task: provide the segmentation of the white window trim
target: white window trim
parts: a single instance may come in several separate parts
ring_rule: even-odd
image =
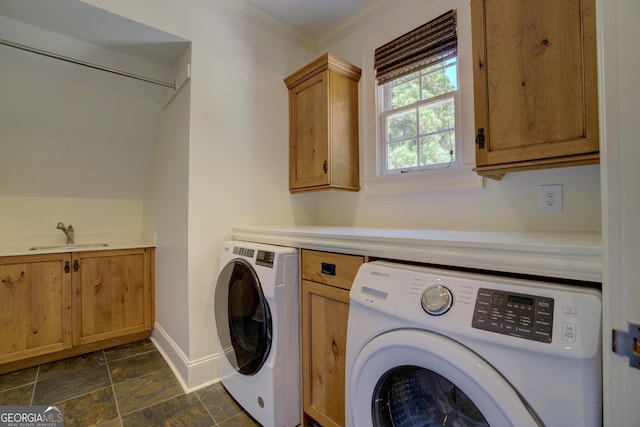
[[[388,130],[386,121],[381,118],[386,118],[390,112],[384,112],[384,107],[388,105],[389,99],[381,99],[387,95],[384,89],[384,85],[378,85],[376,102],[377,112],[377,122],[379,126],[379,131],[377,138],[379,146],[378,151],[380,157],[378,159],[378,175],[382,176],[389,175],[395,175],[405,173],[398,170],[390,171],[385,169],[384,164],[386,159],[387,141],[385,136]],[[455,122],[456,124],[454,128],[457,136],[461,134],[461,116],[459,111],[460,101],[460,90],[441,95],[437,98],[444,100],[450,98],[454,99],[455,107]],[[461,163],[461,143],[456,142],[455,147],[455,161],[448,166],[426,166],[422,169],[410,169],[409,173],[415,173],[419,171],[426,171],[449,168],[454,169],[459,167]],[[410,110],[414,109],[413,105],[408,107],[403,107],[403,109]],[[418,134],[417,139],[421,138]]]
[[[420,192],[425,191],[482,188],[482,177],[472,170],[473,166],[469,167],[465,166],[444,169],[443,168],[418,171],[405,174],[399,174],[387,175],[365,178],[364,183],[364,188],[365,194],[371,195],[382,194],[393,194]]]
[[[473,93],[473,60],[472,56],[470,6],[466,0],[443,1],[435,0],[432,17],[411,17],[393,29],[393,34],[381,34],[365,48],[363,78],[361,84],[363,94],[361,115],[370,118],[362,134],[362,162],[363,170],[362,187],[365,195],[397,194],[430,191],[464,189],[477,189],[483,187],[483,178],[473,171],[475,164],[475,133]],[[402,34],[451,9],[457,8],[458,26],[458,76],[459,106],[460,134],[460,159],[457,167],[432,169],[401,174],[383,174],[380,167],[381,146],[379,135],[382,128],[378,106],[379,92],[373,69],[373,52],[375,48]]]

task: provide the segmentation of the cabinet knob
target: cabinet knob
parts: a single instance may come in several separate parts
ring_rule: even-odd
[[[324,174],[327,174],[328,168],[327,160],[325,160],[323,164],[323,170]]]
[[[78,260],[74,260],[74,262],[73,266],[74,272],[78,272],[80,267]]]
[[[65,261],[64,266],[64,271],[65,273],[69,273],[70,271],[70,265],[69,261]]]

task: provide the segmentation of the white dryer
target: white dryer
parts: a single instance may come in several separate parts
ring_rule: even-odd
[[[465,273],[385,262],[372,262],[361,266],[350,292],[351,301],[347,336],[346,373],[346,408],[347,426],[518,426],[570,426],[593,427],[602,425],[601,366],[601,300],[599,291],[588,287],[552,284],[528,280]]]
[[[291,427],[300,424],[299,337],[299,283],[298,279],[299,259],[298,249],[236,241],[224,242],[220,258],[220,270],[215,291],[215,318],[220,347],[224,354],[220,359],[219,366],[222,384],[238,403],[256,420],[265,427]]]

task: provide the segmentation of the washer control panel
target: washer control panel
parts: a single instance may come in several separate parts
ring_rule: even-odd
[[[546,343],[551,343],[552,339],[554,299],[549,297],[544,297],[479,287],[473,314],[472,327],[484,330]]]
[[[265,267],[272,268],[273,268],[275,256],[275,252],[259,250],[257,251],[256,264],[257,265]]]
[[[267,251],[258,249],[257,251],[257,255],[255,259],[255,264],[264,267],[273,268],[275,257],[275,253],[271,251]],[[233,248],[233,253],[244,257],[253,258],[257,250],[237,246]]]

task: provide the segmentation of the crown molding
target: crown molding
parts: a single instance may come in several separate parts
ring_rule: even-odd
[[[318,50],[324,50],[337,41],[345,37],[379,15],[392,8],[402,0],[378,0],[371,3],[332,26],[318,36],[317,40]]]
[[[311,34],[270,16],[252,7],[240,0],[216,0],[216,3],[226,10],[233,14],[257,25],[271,32],[279,35],[312,51],[319,52],[327,49],[327,47],[349,34],[385,11],[393,7],[402,0],[377,0],[364,7],[331,27],[316,37]]]
[[[272,17],[248,5],[240,0],[215,0],[218,5],[235,15],[261,27],[271,32],[281,36],[315,52],[318,48],[317,38],[312,35],[293,26]]]

